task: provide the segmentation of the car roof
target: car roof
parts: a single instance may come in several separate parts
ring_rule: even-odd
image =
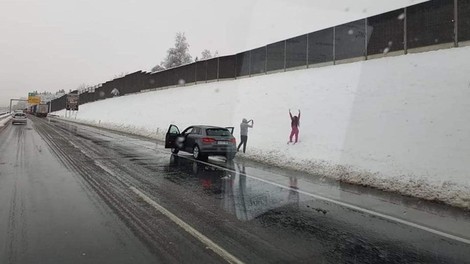
[[[194,125],[190,127],[196,127],[206,129],[228,129],[225,127],[214,126],[206,125]]]

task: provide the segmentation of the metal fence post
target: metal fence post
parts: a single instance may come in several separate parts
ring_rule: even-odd
[[[238,63],[238,59],[236,55],[235,56],[235,60],[234,73],[235,79],[237,79],[237,75]]]
[[[219,67],[219,62],[220,64],[219,59],[219,57],[217,57],[217,81],[219,81],[219,70],[220,68]]]
[[[336,27],[333,27],[333,65],[337,64],[336,63],[336,46],[335,48],[336,44]]]
[[[268,57],[267,44],[265,47],[265,73],[266,75],[268,70],[267,69],[268,60]]]
[[[364,19],[365,33],[364,48],[364,52],[365,60],[369,59],[368,58],[368,25],[367,27],[368,23],[368,18],[366,18]]]
[[[286,64],[287,60],[286,56],[287,52],[287,40],[284,40],[284,71],[286,71]]]
[[[205,81],[207,84],[208,71],[207,67],[208,69],[208,62],[206,59],[205,63],[205,67],[206,65],[205,70]]]
[[[250,50],[249,53],[249,77],[251,77],[252,69],[252,50]]]
[[[309,68],[309,35],[311,34],[307,34],[307,38],[306,49],[306,68]]]
[[[404,11],[404,54],[407,54],[408,53],[407,40],[408,36],[407,38],[407,9],[405,6]]]
[[[195,64],[195,69],[194,76],[195,78],[194,83],[197,84],[197,61],[193,64]]]
[[[454,47],[458,47],[459,46],[458,41],[458,0],[454,0]]]

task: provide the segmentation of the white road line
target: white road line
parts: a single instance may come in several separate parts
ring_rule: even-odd
[[[392,221],[429,232],[443,237],[464,243],[470,245],[470,239],[468,239],[451,234],[438,230],[415,223],[402,219],[392,216],[377,212],[364,208],[333,199],[310,193],[297,189],[292,188],[284,185],[273,182],[254,176],[253,176],[233,170],[214,164],[202,161],[193,161],[198,162],[227,171],[235,173],[266,183],[271,184],[275,186],[300,193],[304,195],[312,197],[316,199],[330,202],[336,204],[358,211],[383,218]],[[193,160],[185,157],[180,156],[178,157]]]
[[[326,197],[310,193],[297,189],[296,189],[280,184],[267,180],[254,176],[253,176],[233,170],[214,164],[193,159],[182,156],[178,156],[178,157],[190,160],[204,164],[227,171],[240,174],[252,179],[253,179],[276,186],[281,188],[300,193],[304,195],[312,197],[316,199],[326,201],[349,208],[357,211],[366,213],[372,215],[395,222],[396,222],[425,231],[450,239],[464,243],[470,245],[470,239],[464,238],[435,229],[415,223],[402,219],[392,216],[377,212],[364,208]],[[155,150],[171,154],[172,153],[163,149],[155,149],[144,145],[138,144],[134,142],[129,142],[138,146],[153,150]]]
[[[243,263],[243,262],[231,254],[198,231],[183,221],[165,208],[160,205],[140,191],[134,187],[131,186],[130,189],[145,201],[152,206],[161,213],[168,217],[171,220],[187,232],[200,241],[213,251],[224,259],[229,263]]]
[[[223,170],[246,176],[246,177],[292,191],[294,191],[313,198],[329,202],[349,208],[357,211],[362,212],[395,222],[396,222],[441,236],[446,238],[464,243],[470,245],[470,239],[469,239],[451,234],[429,227],[425,226],[402,219],[374,211],[354,205],[330,198],[310,193],[297,189],[296,189],[280,184],[267,180],[254,176],[253,176],[221,166],[215,164],[202,161],[196,160],[182,156],[177,157],[182,158],[197,162]],[[150,149],[149,147],[131,142],[133,144]],[[167,152],[166,150],[160,149],[156,151]],[[168,152],[172,155],[171,152]]]

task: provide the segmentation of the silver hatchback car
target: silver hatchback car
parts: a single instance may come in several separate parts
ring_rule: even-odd
[[[191,153],[195,159],[206,160],[210,156],[223,156],[230,160],[234,159],[237,152],[236,145],[236,140],[233,134],[233,127],[222,127],[198,125],[187,127],[181,134],[178,127],[174,125],[170,125],[167,134],[166,132],[165,148],[171,148],[172,154],[177,154],[180,150]]]
[[[19,123],[20,124],[26,124],[27,122],[27,118],[26,114],[18,112],[17,112],[13,114],[12,123],[13,124]]]

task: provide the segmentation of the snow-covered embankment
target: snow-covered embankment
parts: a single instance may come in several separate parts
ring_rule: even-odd
[[[246,156],[257,160],[325,176],[348,182],[365,185],[431,200],[437,200],[457,206],[470,208],[470,84],[470,78],[467,71],[470,67],[470,47],[465,47],[382,59],[247,78],[237,80],[210,83],[125,96],[82,105],[76,120],[162,139],[170,123],[176,124],[181,128],[194,124],[207,124],[237,127],[243,117],[255,120],[254,128],[250,131]],[[295,113],[301,108],[300,144],[286,145],[290,130],[289,107]],[[64,116],[64,110],[56,113]]]

